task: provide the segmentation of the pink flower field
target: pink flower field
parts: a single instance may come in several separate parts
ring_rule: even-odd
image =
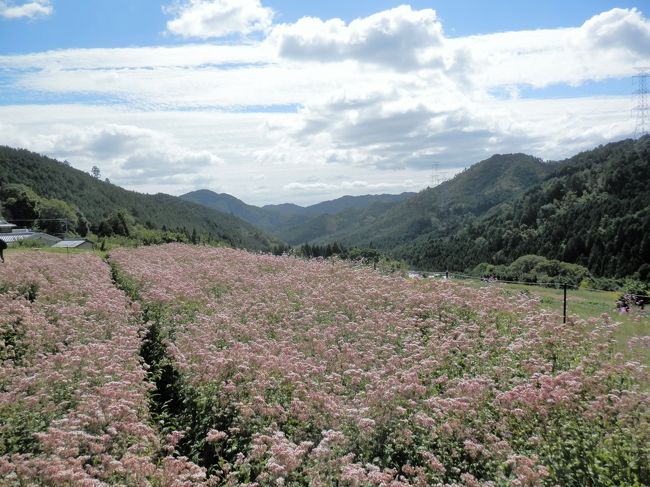
[[[0,274],[0,385],[0,474],[6,485],[208,485],[421,486],[650,485],[650,400],[646,368],[613,352],[614,323],[605,317],[590,322],[572,319],[564,326],[559,316],[539,310],[539,304],[525,295],[506,295],[497,288],[473,289],[448,281],[410,280],[335,261],[311,261],[255,254],[229,249],[173,244],[111,251],[107,264],[95,255],[14,254]]]

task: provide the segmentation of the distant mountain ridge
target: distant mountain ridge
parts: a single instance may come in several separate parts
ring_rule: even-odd
[[[382,205],[383,210],[415,195],[408,192],[396,195],[388,194],[353,196],[346,196],[305,207],[290,203],[271,205],[260,207],[247,204],[231,195],[224,193],[217,193],[204,189],[191,192],[180,196],[184,200],[204,205],[210,208],[230,213],[254,225],[271,232],[291,244],[296,244],[322,236],[328,230],[320,224],[319,218],[327,219],[329,215],[334,215],[353,210],[364,211],[376,205]]]
[[[444,231],[451,223],[464,221],[467,217],[480,215],[541,181],[556,167],[558,163],[545,163],[541,159],[528,155],[519,153],[515,154],[494,155],[485,160],[475,164],[452,179],[436,187],[413,193],[354,196],[347,196],[305,207],[289,203],[259,207],[249,205],[227,194],[218,194],[208,190],[200,190],[180,196],[185,199],[224,211],[229,211],[252,224],[271,232],[283,240],[293,245],[309,242],[323,244],[338,241],[345,245],[362,247],[373,246],[385,251],[389,251],[407,242],[431,231]]]

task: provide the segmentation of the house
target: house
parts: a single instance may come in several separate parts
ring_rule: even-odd
[[[63,240],[56,243],[51,247],[55,248],[59,248],[80,249],[88,249],[92,250],[94,247],[94,243],[85,239],[78,239],[74,240]]]
[[[15,229],[16,225],[9,223],[2,219],[0,219],[0,238],[8,244],[14,244],[25,241],[34,242],[43,246],[50,246],[60,241],[61,239],[55,236],[40,232],[35,232],[29,229]]]

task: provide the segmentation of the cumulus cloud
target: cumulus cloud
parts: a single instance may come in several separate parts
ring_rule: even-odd
[[[179,147],[163,148],[157,148],[147,147],[128,156],[120,166],[123,171],[130,172],[134,172],[139,176],[145,175],[149,178],[156,178],[162,176],[177,175],[184,175],[190,172],[199,172],[207,168],[213,169],[220,165],[223,161],[218,157],[208,151],[194,151]]]
[[[271,26],[274,13],[272,9],[262,6],[259,0],[184,0],[164,8],[165,13],[176,15],[173,19],[167,22],[167,31],[173,34],[185,38],[198,38],[203,39],[224,37],[234,34],[248,35],[253,32],[266,32]]]
[[[444,41],[441,25],[433,9],[414,10],[409,6],[403,5],[367,17],[354,20],[348,24],[340,19],[323,20],[312,17],[305,17],[292,24],[283,24],[274,28],[269,41],[277,45],[281,56],[291,59],[306,61],[331,62],[350,60],[373,63],[400,69],[409,69],[441,60],[434,54]]]
[[[358,99],[334,97],[326,102],[310,105],[298,113],[299,122],[286,130],[290,141],[282,143],[287,147],[303,147],[332,164],[363,167],[385,171],[430,171],[434,162],[439,164],[442,171],[451,173],[496,153],[526,152],[549,159],[560,158],[613,139],[629,136],[631,125],[626,97],[541,100],[526,100],[514,98],[508,100],[463,98],[451,92],[439,99],[435,97],[437,89],[409,91],[395,90],[361,95]]]
[[[436,161],[461,167],[474,158],[483,156],[485,148],[497,151],[504,149],[518,137],[518,146],[530,139],[520,130],[500,126],[498,119],[487,114],[474,113],[472,102],[468,100],[437,102],[430,91],[408,92],[394,91],[364,94],[357,100],[347,96],[343,101],[337,97],[318,105],[313,104],[299,113],[303,122],[292,133],[294,144],[313,145],[319,141],[327,146],[327,162],[352,164],[386,170],[407,169],[427,170],[431,168],[431,162]]]
[[[238,44],[226,46],[195,45],[178,47],[150,48],[63,50],[16,56],[0,56],[0,70],[7,70],[9,86],[39,92],[68,93],[92,93],[146,106],[185,107],[227,106],[234,107],[305,104],[327,97],[337,90],[354,93],[394,87],[417,93],[430,86],[448,94],[447,85],[454,85],[458,99],[472,92],[487,93],[494,88],[516,93],[521,85],[537,87],[566,83],[577,86],[586,81],[625,77],[634,73],[630,66],[650,64],[650,22],[634,9],[615,9],[596,16],[576,28],[523,31],[446,39],[433,10],[413,10],[403,6],[344,24],[341,20],[302,19],[294,24],[277,26],[267,40],[250,45]]]
[[[633,74],[633,65],[650,65],[650,22],[637,9],[613,9],[588,19],[582,26],[558,29],[541,29],[533,31],[516,31],[452,39],[448,40],[449,49],[462,49],[470,54],[471,61],[466,67],[468,76],[475,87],[486,89],[502,86],[527,85],[540,88],[555,84],[565,83],[577,86],[587,81],[627,77]]]
[[[650,22],[636,9],[626,9],[616,8],[595,16],[588,20],[580,27],[579,32],[586,42],[596,47],[607,49],[622,49],[638,55],[650,55]]]
[[[15,19],[26,18],[30,19],[42,16],[48,16],[52,14],[53,8],[49,0],[35,0],[35,1],[19,3],[8,1],[0,1],[0,17],[8,19]]]

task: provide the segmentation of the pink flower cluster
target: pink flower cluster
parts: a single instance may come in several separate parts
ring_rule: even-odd
[[[207,482],[226,485],[310,484],[315,485],[541,485],[546,482],[569,483],[569,475],[591,475],[590,467],[576,468],[592,453],[570,453],[577,441],[585,441],[598,457],[600,475],[610,475],[604,449],[614,458],[621,450],[643,465],[644,447],[650,444],[649,397],[638,384],[648,378],[642,365],[612,355],[611,335],[614,325],[606,319],[590,322],[572,319],[564,326],[557,315],[539,311],[536,302],[523,295],[508,296],[494,288],[473,289],[449,282],[401,279],[334,261],[312,261],[252,254],[238,250],[173,245],[114,251],[110,259],[141,286],[142,303],[166,308],[167,352],[186,384],[216,416],[206,439],[219,461],[207,467],[212,474]],[[225,426],[220,411],[237,411]],[[634,480],[649,474],[646,467],[639,467]],[[589,444],[584,438],[605,438]]]
[[[184,460],[170,457],[161,461],[154,461],[161,446],[157,433],[150,425],[147,401],[149,387],[139,355],[141,341],[138,310],[112,282],[109,266],[93,254],[67,255],[31,252],[14,254],[3,266],[0,285],[0,476],[2,485],[79,485],[92,486],[113,483],[133,485],[190,485],[205,478],[204,470]]]

